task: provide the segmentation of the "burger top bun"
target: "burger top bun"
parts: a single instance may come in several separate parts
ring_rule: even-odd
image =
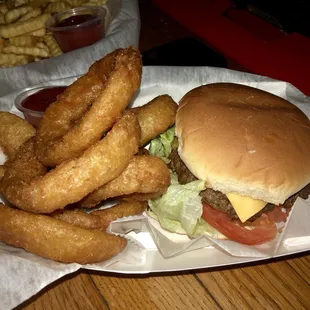
[[[179,140],[179,155],[190,170],[198,179],[205,180],[208,187],[226,193],[231,192],[276,204],[282,203],[290,196],[305,186],[310,182],[310,120],[296,106],[281,98],[261,90],[241,85],[229,83],[217,83],[202,86],[194,89],[189,92],[181,99],[176,118],[176,135]]]

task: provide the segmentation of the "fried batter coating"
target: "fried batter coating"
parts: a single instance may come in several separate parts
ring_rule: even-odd
[[[125,49],[118,49],[108,55],[95,63],[90,67],[89,72],[67,88],[65,92],[58,96],[56,101],[48,107],[40,123],[36,137],[35,150],[38,158],[45,166],[54,166],[69,159],[75,158],[96,142],[100,140],[105,132],[111,127],[118,117],[131,101],[136,91],[140,87],[142,68],[141,55],[137,49],[132,47]]]
[[[81,203],[82,207],[94,207],[102,201],[106,199],[134,193],[154,193],[163,194],[167,189],[170,184],[170,174],[167,166],[163,160],[158,157],[154,156],[136,155],[130,162],[126,169],[116,178],[90,194]]]
[[[34,154],[33,148],[34,138],[31,138],[23,144],[15,155],[14,159],[6,161],[4,165],[5,171],[5,180],[1,181],[1,183],[12,182],[21,180],[21,181],[26,183],[31,181],[35,178],[45,175],[48,169],[38,161]]]
[[[126,239],[96,230],[89,230],[75,226],[60,220],[44,215],[39,215],[8,207],[0,203],[0,240],[7,244],[24,249],[42,257],[65,263],[78,263],[83,264],[94,263],[106,260],[116,255],[124,249],[127,243]]]
[[[145,210],[147,206],[147,202],[142,202],[136,201],[131,199],[125,202],[121,202],[109,208],[101,210],[94,211],[91,213],[87,213],[84,211],[78,209],[72,210],[65,210],[57,211],[49,215],[53,217],[71,224],[77,226],[87,229],[94,229],[101,230],[105,231],[111,222],[119,218],[141,214]]]
[[[120,198],[125,201],[129,200],[146,201],[157,198],[163,194],[156,192],[152,193],[135,193],[127,195],[124,195]]]
[[[2,165],[0,165],[0,179],[4,176],[5,172],[5,167]]]
[[[0,181],[0,190],[8,201],[22,209],[33,212],[42,213],[50,213],[56,210],[78,201],[101,186],[119,176],[123,170],[127,167],[132,157],[138,150],[140,138],[140,127],[137,119],[134,113],[127,111],[113,127],[111,131],[101,140],[88,149],[79,157],[66,162],[58,166],[54,169],[41,176],[26,173],[26,177],[18,172],[20,169],[15,166],[15,172],[8,168],[4,176]],[[28,149],[29,155],[21,154],[20,161],[25,157],[25,162],[19,162],[20,166],[28,172],[32,169],[29,162],[27,168],[27,156],[34,159],[33,149]]]
[[[94,211],[90,214],[100,217],[103,222],[106,223],[106,228],[113,221],[114,221],[119,218],[125,217],[142,214],[146,209],[147,207],[147,202],[144,202],[132,200],[127,200],[129,201],[123,201],[114,206],[110,208],[99,210]]]
[[[7,112],[0,112],[0,145],[6,155],[7,155],[9,159],[13,158],[15,154],[22,144],[30,138],[35,135],[35,131],[34,127],[25,120],[21,118],[14,114]]]
[[[105,221],[103,221],[100,217],[83,211],[78,209],[74,209],[76,210],[62,210],[56,211],[50,214],[52,217],[66,222],[76,226],[81,227],[87,229],[91,229],[106,230],[106,229],[109,224]]]
[[[164,132],[175,123],[176,112],[178,106],[170,96],[166,95],[162,95],[155,98],[151,101],[143,106],[131,109],[137,116],[141,127],[141,137],[140,146],[142,146],[160,134]]]

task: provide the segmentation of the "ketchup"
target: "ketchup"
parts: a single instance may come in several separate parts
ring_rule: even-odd
[[[65,27],[78,25],[85,22],[95,19],[95,16],[90,14],[83,14],[81,15],[73,15],[61,21],[54,26],[59,27]]]
[[[64,53],[69,51],[93,44],[104,37],[104,30],[103,19],[97,16],[89,14],[83,14],[79,15],[73,15],[63,20],[56,24],[53,30],[53,34],[59,45],[61,49]]]
[[[26,98],[21,104],[24,108],[31,110],[40,112],[44,112],[49,105],[51,103],[55,101],[56,101],[56,97],[60,94],[63,93],[66,88],[66,86],[58,86],[56,87],[46,88],[35,93]]]

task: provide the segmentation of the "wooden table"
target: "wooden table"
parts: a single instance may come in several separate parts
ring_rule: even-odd
[[[47,287],[35,296],[21,305],[16,309],[81,309],[85,310],[92,309],[182,309],[284,309],[310,309],[310,251],[301,255],[266,263],[228,268],[202,270],[198,272],[188,272],[173,274],[157,274],[136,276],[118,275],[98,272],[79,271],[71,275],[66,276]],[[178,38],[190,35],[188,31],[184,29],[151,5],[149,0],[141,0],[140,5],[142,23],[140,49],[143,51]]]

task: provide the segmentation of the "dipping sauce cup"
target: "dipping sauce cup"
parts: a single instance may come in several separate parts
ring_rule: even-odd
[[[36,127],[38,127],[40,121],[45,111],[49,104],[56,101],[56,97],[63,92],[66,88],[66,86],[44,86],[42,87],[38,87],[27,90],[18,95],[15,100],[15,107],[24,114],[26,120],[31,124]]]
[[[101,7],[79,7],[53,15],[46,23],[46,28],[52,31],[53,35],[64,53],[93,44],[103,38],[105,33],[104,24],[106,14],[106,10]]]

